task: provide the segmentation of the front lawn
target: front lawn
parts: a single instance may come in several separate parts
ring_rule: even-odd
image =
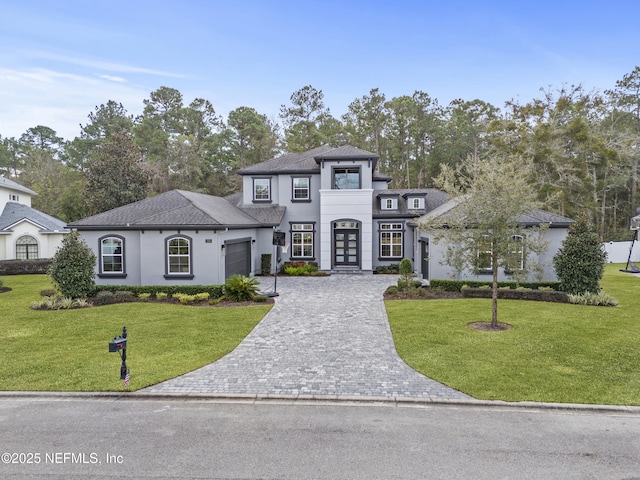
[[[510,331],[484,332],[466,327],[471,321],[491,321],[491,299],[427,300],[389,300],[385,302],[397,350],[405,362],[421,373],[479,399],[514,401],[531,401],[596,404],[640,405],[640,276],[620,272],[621,265],[607,265],[601,287],[620,301],[618,307],[600,307],[512,300],[498,300],[498,321],[512,324]]]
[[[15,390],[66,391],[109,391],[136,390],[180,375],[213,362],[233,350],[270,309],[270,305],[222,307],[203,307],[150,303],[128,303],[72,310],[40,311],[31,310],[29,306],[40,298],[40,291],[51,287],[49,277],[42,275],[0,276],[5,287],[11,287],[11,291],[0,294],[0,365],[0,389],[7,391]],[[127,365],[131,372],[130,386],[125,388],[120,378],[120,354],[108,352],[108,342],[121,333],[124,325],[128,331]]]

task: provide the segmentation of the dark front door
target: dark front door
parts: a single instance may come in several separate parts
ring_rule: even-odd
[[[334,266],[359,266],[359,230],[337,229],[334,232]]]

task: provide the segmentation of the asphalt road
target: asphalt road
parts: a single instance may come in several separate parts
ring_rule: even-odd
[[[483,406],[364,404],[284,402],[230,402],[197,400],[2,398],[0,402],[0,478],[5,479],[443,479],[640,479],[640,417],[639,413],[570,411]]]

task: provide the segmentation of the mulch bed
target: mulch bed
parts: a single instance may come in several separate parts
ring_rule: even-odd
[[[503,331],[511,329],[512,327],[510,324],[498,322],[496,328],[492,327],[491,322],[471,322],[466,325],[470,328],[477,330],[490,332]]]
[[[7,292],[13,290],[9,287],[0,287],[0,293],[2,293]]]

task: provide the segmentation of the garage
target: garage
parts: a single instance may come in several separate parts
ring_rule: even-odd
[[[225,241],[225,280],[234,275],[240,275],[249,276],[251,271],[251,239],[249,238]]]

